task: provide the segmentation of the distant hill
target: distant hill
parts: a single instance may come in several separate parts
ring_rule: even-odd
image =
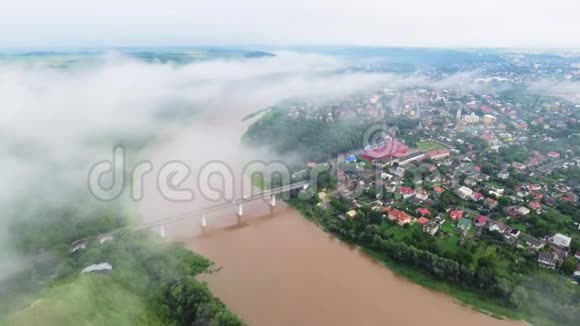
[[[270,57],[274,57],[275,55],[275,54],[267,52],[261,51],[253,51],[245,54],[244,56],[248,58],[255,58]]]
[[[64,67],[79,63],[97,62],[102,59],[103,54],[113,51],[118,52],[130,57],[146,62],[157,62],[164,63],[185,64],[193,62],[214,59],[235,59],[272,57],[276,55],[269,52],[239,48],[205,47],[166,47],[162,48],[113,48],[91,49],[61,49],[29,51],[25,50],[20,51],[16,50],[8,52],[0,52],[0,62],[18,62],[22,63],[31,62],[45,62],[51,66]]]

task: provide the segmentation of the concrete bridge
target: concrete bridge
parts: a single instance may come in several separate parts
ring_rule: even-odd
[[[134,228],[137,230],[157,228],[158,226],[161,237],[165,237],[165,225],[188,219],[197,216],[201,216],[201,227],[203,228],[207,226],[207,214],[219,210],[227,208],[235,208],[235,212],[238,217],[242,217],[244,215],[243,208],[243,204],[258,199],[269,199],[269,205],[272,207],[276,206],[276,195],[301,188],[309,184],[309,181],[302,181],[283,186],[255,193],[249,196],[241,196],[231,201],[223,202],[210,206],[191,211],[178,215],[151,222]]]

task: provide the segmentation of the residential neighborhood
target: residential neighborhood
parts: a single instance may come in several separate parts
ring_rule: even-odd
[[[572,171],[574,176],[580,176],[580,146],[565,139],[566,148],[556,141],[559,128],[565,125],[580,129],[575,118],[575,105],[549,98],[542,98],[543,104],[532,111],[526,110],[526,97],[475,94],[455,89],[412,89],[397,94],[376,92],[369,95],[356,97],[340,103],[316,108],[309,106],[291,106],[288,113],[292,118],[319,119],[350,119],[353,105],[359,108],[353,111],[352,117],[365,113],[371,120],[402,119],[401,124],[387,130],[388,138],[379,143],[369,144],[328,162],[337,174],[340,187],[333,196],[338,196],[352,207],[345,215],[355,219],[355,212],[363,207],[382,212],[385,219],[401,227],[419,227],[426,235],[438,239],[449,250],[454,250],[447,243],[456,243],[459,247],[467,241],[484,244],[493,239],[494,246],[499,245],[516,248],[534,257],[537,266],[567,272],[571,277],[579,263],[573,254],[580,249],[572,239],[580,235],[577,204],[580,184],[577,178],[561,178],[562,174]],[[562,209],[566,210],[571,215],[563,215]],[[393,98],[398,100],[393,106]]]

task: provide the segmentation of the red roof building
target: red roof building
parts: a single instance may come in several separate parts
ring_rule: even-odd
[[[449,150],[447,149],[443,149],[441,150],[432,150],[425,153],[425,156],[430,159],[432,159],[434,160],[448,157],[450,154]]]
[[[483,105],[481,108],[482,111],[487,114],[492,113],[493,111],[489,106]]]
[[[486,216],[484,215],[479,215],[475,220],[475,225],[478,226],[482,226],[486,225],[489,220],[490,219]]]
[[[441,194],[446,191],[445,190],[445,189],[442,188],[438,186],[437,186],[433,188],[434,191],[440,194]]]
[[[408,147],[404,144],[395,140],[388,143],[381,147],[371,149],[361,154],[360,153],[360,158],[368,161],[383,160],[387,160],[392,158],[396,158],[404,156],[408,151]]]
[[[401,195],[403,195],[403,198],[407,198],[415,195],[416,194],[416,190],[409,187],[403,186],[401,186],[399,190]]]
[[[484,197],[481,193],[477,192],[473,192],[471,196],[474,201],[478,201],[484,198]]]
[[[393,209],[389,211],[388,218],[393,221],[397,222],[400,225],[402,225],[410,223],[412,219],[412,217],[404,212],[396,209]]]
[[[420,217],[416,222],[422,225],[424,225],[428,223],[429,221],[430,220],[424,217]]]
[[[532,209],[537,210],[541,209],[541,204],[537,201],[533,201],[529,202],[529,207]]]
[[[422,216],[430,216],[431,214],[429,210],[425,208],[417,208],[416,211],[416,213],[420,214]]]
[[[453,210],[455,211],[451,211],[450,216],[452,220],[456,221],[462,218],[463,216],[463,211],[459,210]]]

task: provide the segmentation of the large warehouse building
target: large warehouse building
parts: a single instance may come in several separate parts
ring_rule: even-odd
[[[407,154],[409,148],[404,144],[395,140],[388,143],[381,147],[371,149],[366,151],[360,155],[361,159],[369,161],[383,161],[401,157]]]

